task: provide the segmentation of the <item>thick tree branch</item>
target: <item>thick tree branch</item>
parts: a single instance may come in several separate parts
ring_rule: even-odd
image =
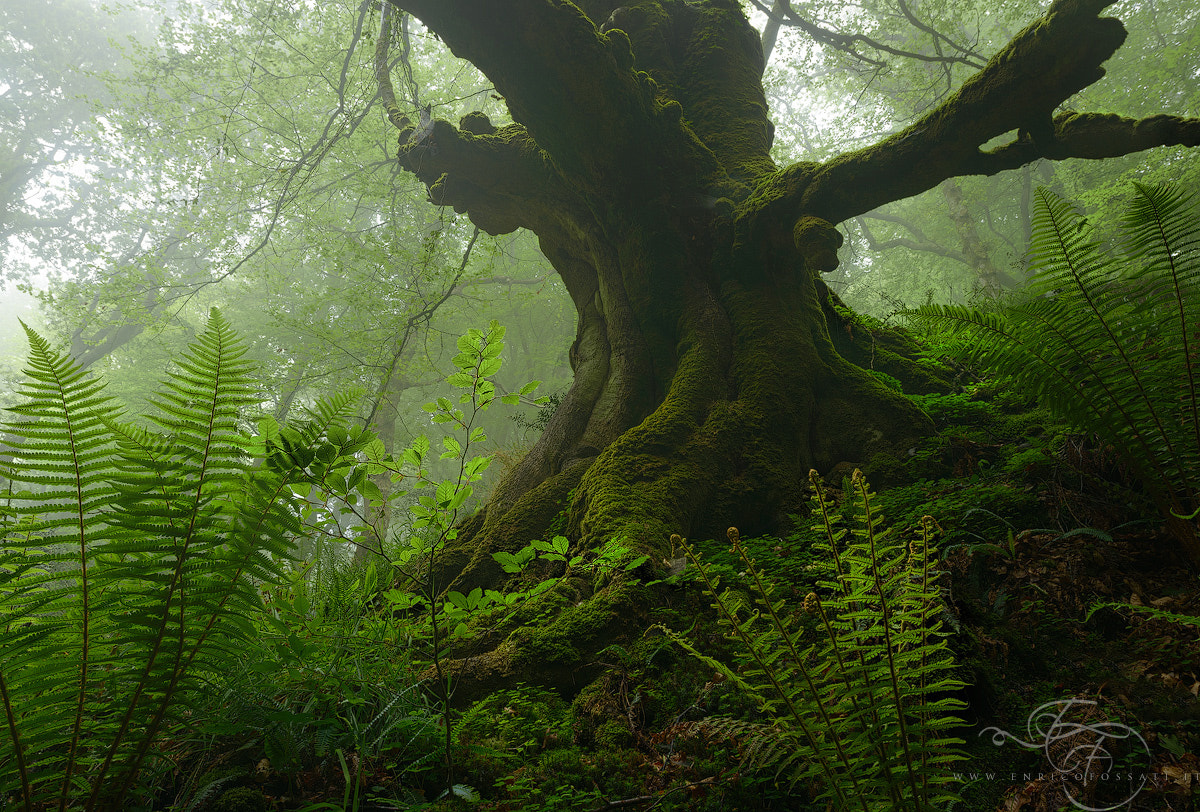
[[[1027,137],[1019,137],[1000,147],[979,154],[963,174],[991,175],[1001,171],[1018,168],[1039,158],[1059,160],[1067,158],[1104,159],[1163,146],[1200,147],[1200,119],[1157,114],[1140,120],[1111,114],[1069,112],[1059,113],[1053,120],[1053,139],[1046,148]]]
[[[655,103],[654,85],[647,75],[635,73],[628,35],[617,29],[602,34],[574,3],[542,0],[392,0],[393,4],[413,14],[444,41],[456,55],[469,60],[494,82],[497,92],[504,96],[514,120],[522,124],[562,171],[600,191],[615,184],[628,194],[639,179],[655,178],[655,148],[646,137],[672,114]],[[675,107],[672,123],[677,125],[681,111]]]
[[[566,186],[555,168],[521,125],[511,125],[497,130],[484,115],[476,113],[465,116],[458,129],[444,121],[422,122],[415,126],[405,119],[398,162],[428,186],[430,200],[436,204],[452,206],[456,211],[468,213],[474,223],[489,234],[500,235],[524,227],[540,232],[547,218],[556,219],[564,213],[580,210],[582,203]]]
[[[1103,158],[1170,144],[1196,145],[1200,140],[1200,120],[1160,115],[1138,121],[1111,115],[1063,113],[1052,119],[1054,108],[1104,75],[1102,65],[1124,41],[1126,32],[1119,20],[1096,16],[1113,0],[1056,0],[1043,18],[1020,33],[952,97],[910,127],[872,147],[847,154],[821,166],[798,165],[785,170],[783,178],[793,215],[808,214],[836,223],[887,203],[920,193],[950,177],[967,174],[993,174],[1041,158]],[[984,143],[1015,129],[1019,136],[1006,146],[985,153],[980,149]]]

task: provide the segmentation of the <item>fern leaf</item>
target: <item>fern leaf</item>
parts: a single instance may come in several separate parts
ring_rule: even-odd
[[[95,606],[99,592],[94,567],[97,553],[110,538],[103,524],[92,520],[112,501],[113,491],[107,480],[110,439],[106,424],[120,414],[99,383],[74,361],[54,351],[42,337],[23,324],[31,347],[25,382],[19,392],[22,402],[9,410],[20,419],[5,423],[9,461],[2,474],[15,486],[26,485],[28,489],[16,491],[5,509],[3,547],[5,561],[21,560],[0,578],[0,626],[9,631],[0,639],[0,680],[11,753],[0,752],[0,785],[18,785],[27,805],[44,794],[37,784],[61,776],[58,787],[45,789],[65,795],[79,768],[80,748],[88,725],[86,699],[97,663],[96,646],[98,633]],[[71,656],[57,656],[65,641]],[[33,764],[38,765],[41,777],[34,778]]]
[[[1200,224],[1193,197],[1171,188],[1136,185],[1134,199],[1124,219],[1124,256],[1098,242],[1084,219],[1069,204],[1044,189],[1038,192],[1030,257],[1033,276],[1025,292],[995,311],[952,306],[927,306],[912,312],[914,320],[943,330],[954,342],[949,352],[960,360],[978,365],[1036,395],[1049,410],[1114,447],[1143,480],[1147,490],[1194,560],[1200,561],[1200,545],[1191,524],[1171,520],[1171,513],[1187,514],[1196,506],[1200,483],[1200,389],[1195,370],[1200,312]]]

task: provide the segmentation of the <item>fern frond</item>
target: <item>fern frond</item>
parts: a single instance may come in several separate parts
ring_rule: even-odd
[[[707,721],[713,730],[738,740],[745,761],[790,777],[791,782],[815,781],[819,796],[841,809],[926,810],[955,799],[942,766],[962,758],[955,748],[963,742],[949,735],[963,702],[945,694],[963,686],[947,673],[954,663],[941,631],[941,599],[931,568],[933,520],[924,521],[919,538],[907,544],[885,527],[864,477],[857,470],[852,480],[856,494],[854,519],[848,536],[816,476],[812,509],[822,540],[835,557],[827,601],[812,593],[805,600],[804,610],[817,616],[825,640],[805,644],[790,612],[758,570],[733,527],[728,535],[744,566],[753,597],[749,600],[732,590],[721,592],[693,550],[685,546],[728,634],[748,659],[737,672],[698,650],[684,635],[665,631],[674,641],[756,699],[769,722],[724,719]]]
[[[42,795],[38,785],[61,771],[63,794],[79,768],[80,747],[88,724],[86,697],[98,659],[95,648],[99,631],[95,606],[100,589],[94,570],[96,554],[111,538],[103,524],[92,521],[111,504],[114,492],[107,479],[111,441],[106,424],[120,414],[99,383],[74,361],[54,351],[42,337],[23,324],[31,347],[25,382],[18,392],[23,401],[9,410],[19,419],[6,422],[8,452],[3,474],[11,483],[12,496],[4,509],[3,555],[8,566],[0,583],[0,627],[6,630],[0,642],[0,679],[11,752],[0,752],[0,785],[14,780],[8,768],[17,768],[15,783],[28,804]],[[68,641],[69,658],[58,654],[65,637]],[[30,766],[37,763],[42,774],[35,779]]]
[[[153,744],[195,702],[203,672],[221,673],[239,660],[245,640],[255,633],[249,619],[262,609],[258,585],[263,580],[281,581],[297,537],[304,532],[293,505],[294,489],[318,482],[313,459],[330,472],[354,465],[353,452],[372,440],[368,432],[344,428],[354,396],[340,396],[318,405],[314,421],[275,428],[299,446],[320,435],[319,447],[302,465],[271,458],[265,442],[242,433],[243,411],[259,402],[243,344],[215,309],[204,332],[184,353],[153,400],[150,428],[124,423],[97,384],[72,361],[56,354],[30,330],[29,381],[7,427],[10,447],[3,473],[9,482],[7,503],[0,510],[0,783],[32,809],[56,799],[59,808],[119,809],[154,756]],[[257,465],[250,452],[261,449]]]
[[[1168,401],[1175,400],[1179,403],[1180,446],[1190,452],[1188,476],[1179,482],[1195,493],[1200,487],[1196,480],[1196,455],[1200,453],[1200,395],[1196,369],[1200,338],[1200,220],[1194,195],[1169,186],[1151,186],[1135,183],[1136,193],[1123,222],[1130,281],[1138,284],[1162,331],[1154,345],[1154,351],[1170,353],[1175,359],[1172,363],[1150,365],[1150,371],[1159,373],[1154,388]]]
[[[127,793],[154,740],[182,708],[181,701],[194,686],[198,666],[240,637],[235,619],[255,609],[259,599],[248,575],[265,576],[278,571],[239,530],[238,506],[249,461],[239,423],[242,409],[258,402],[245,346],[215,308],[204,331],[176,362],[158,395],[149,399],[155,410],[148,417],[170,440],[155,437],[145,430],[132,427],[120,431],[121,469],[115,478],[121,493],[111,522],[123,532],[108,550],[122,560],[114,572],[124,576],[120,592],[127,643],[144,652],[144,662],[99,770],[102,775],[119,763],[121,775],[114,793],[118,799]],[[275,538],[277,551],[287,546],[275,533],[260,533],[253,541]],[[98,782],[93,785],[92,804],[99,800],[102,790]]]
[[[1195,370],[1200,312],[1200,224],[1193,197],[1173,188],[1136,185],[1134,199],[1124,219],[1124,257],[1098,242],[1086,220],[1069,204],[1045,189],[1038,192],[1030,259],[1034,274],[1024,294],[995,311],[952,306],[927,306],[912,312],[913,320],[944,330],[954,341],[949,352],[959,360],[978,365],[1034,394],[1046,407],[1084,431],[1095,433],[1139,474],[1147,490],[1193,558],[1200,561],[1194,526],[1170,520],[1170,513],[1188,514],[1196,506],[1200,483],[1200,386]]]

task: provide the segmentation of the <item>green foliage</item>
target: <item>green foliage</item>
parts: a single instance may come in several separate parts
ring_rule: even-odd
[[[249,787],[237,787],[229,790],[222,794],[212,805],[212,812],[265,812],[270,808],[268,802],[261,792]]]
[[[1098,602],[1089,608],[1085,620],[1090,620],[1095,613],[1105,608],[1124,609],[1149,615],[1154,618],[1200,629],[1200,617],[1167,611],[1153,606],[1135,605],[1119,602]]]
[[[31,808],[50,799],[85,809],[124,808],[137,776],[153,759],[155,742],[178,725],[198,695],[204,675],[228,669],[253,631],[249,621],[262,608],[258,582],[279,579],[302,527],[293,504],[294,489],[310,490],[316,467],[342,465],[359,447],[353,433],[341,428],[348,402],[324,405],[319,419],[301,429],[281,428],[269,454],[255,463],[248,452],[256,443],[240,429],[244,410],[259,403],[242,343],[215,309],[206,330],[176,363],[153,401],[152,429],[124,422],[100,383],[30,330],[31,357],[15,420],[7,424],[10,460],[2,471],[8,482],[0,545],[0,700],[4,713],[4,736],[0,740],[0,787]],[[340,437],[304,452],[285,438],[316,440],[318,434]]]
[[[746,760],[761,769],[772,769],[795,783],[814,781],[820,796],[838,809],[885,810],[929,810],[957,799],[947,787],[947,766],[962,758],[947,730],[961,724],[952,714],[964,704],[946,694],[963,686],[947,674],[954,664],[942,631],[943,606],[932,556],[933,519],[926,517],[916,538],[906,544],[884,526],[864,476],[856,471],[852,480],[854,503],[849,530],[813,471],[815,530],[824,537],[817,546],[831,564],[825,578],[818,582],[826,596],[810,593],[803,604],[822,634],[818,642],[806,643],[804,629],[748,554],[735,527],[728,533],[750,579],[749,593],[723,588],[690,547],[686,548],[731,638],[747,660],[736,669],[699,651],[687,638],[663,629],[682,646],[755,699],[766,720],[716,719],[708,722],[715,731],[740,741]]]
[[[1124,217],[1122,252],[1112,250],[1096,239],[1091,225],[1067,203],[1045,189],[1038,190],[1030,257],[1034,274],[1026,291],[996,310],[949,305],[928,305],[913,312],[916,321],[945,331],[956,339],[947,351],[958,360],[972,363],[1034,394],[1050,412],[1085,431],[1095,433],[1133,468],[1195,561],[1200,562],[1200,549],[1193,524],[1169,518],[1193,510],[1200,488],[1200,387],[1194,367],[1200,319],[1200,228],[1194,197],[1177,188],[1135,184],[1135,196]]]
[[[571,734],[568,704],[549,690],[527,686],[519,686],[513,689],[498,691],[471,706],[463,715],[457,726],[456,736],[465,744],[484,741],[489,742],[494,750],[508,756],[516,756],[531,750],[547,749],[554,742],[569,741]]]
[[[986,422],[994,417],[994,407],[986,401],[973,400],[971,394],[963,392],[946,394],[938,393],[923,395],[914,395],[909,397],[941,427],[949,424],[960,425]]]
[[[498,400],[511,405],[533,394],[539,382],[527,383],[514,393],[498,397],[493,378],[502,368],[505,328],[493,320],[487,330],[472,329],[458,339],[458,353],[453,360],[456,370],[446,381],[462,391],[455,402],[443,396],[423,406],[434,423],[451,426],[454,432],[443,437],[441,459],[456,466],[453,478],[438,480],[432,475],[428,461],[430,442],[420,436],[398,455],[385,454],[381,442],[368,445],[369,475],[388,474],[395,485],[408,479],[414,491],[430,489],[433,495],[421,494],[409,508],[413,533],[389,561],[401,586],[381,593],[390,614],[415,614],[423,620],[404,629],[416,664],[427,664],[432,673],[428,685],[440,706],[446,795],[459,794],[454,778],[453,713],[454,676],[444,665],[450,646],[477,635],[477,626],[487,620],[503,622],[522,602],[549,589],[555,581],[544,581],[526,591],[506,593],[477,587],[467,593],[449,590],[439,580],[438,555],[458,534],[458,522],[492,458],[470,452],[488,438],[476,421]],[[508,570],[516,571],[533,560],[536,554],[551,555],[559,551],[555,543],[536,542],[542,546],[498,561]],[[385,498],[368,477],[357,483],[373,506],[380,506]],[[404,497],[407,491],[393,490],[390,499]],[[531,402],[542,405],[545,397]]]
[[[425,407],[433,421],[457,429],[443,439],[441,459],[456,465],[455,477],[440,481],[430,472],[429,441],[419,437],[399,455],[388,455],[373,433],[345,423],[357,403],[354,393],[328,399],[286,425],[264,416],[255,435],[245,433],[246,410],[260,404],[243,345],[215,310],[208,328],[180,359],[153,403],[148,428],[123,422],[100,384],[30,331],[30,378],[9,428],[11,448],[0,563],[1,653],[0,696],[6,716],[0,761],[5,794],[21,794],[27,807],[58,797],[88,809],[124,808],[162,738],[180,731],[185,711],[191,731],[251,739],[280,774],[295,777],[306,762],[337,760],[348,777],[346,803],[356,805],[363,755],[385,753],[417,772],[443,758],[449,796],[464,797],[474,791],[453,782],[452,676],[441,667],[449,645],[473,637],[485,622],[503,622],[523,603],[558,583],[554,578],[518,592],[448,591],[437,581],[436,556],[450,539],[490,458],[469,453],[487,438],[474,420],[494,403],[505,329],[496,324],[461,337],[452,384],[463,390],[457,404],[443,397]],[[412,533],[383,570],[375,563],[347,567],[329,546],[314,545],[333,501],[356,512],[380,505],[385,498],[373,479],[383,472],[419,494],[410,508]],[[632,570],[644,562],[616,539],[586,562],[557,536],[509,555],[504,567],[515,573],[536,560],[599,577]],[[226,690],[204,703],[199,687],[218,675]],[[313,556],[293,569],[301,540]],[[531,396],[535,382],[502,400]],[[387,589],[400,576],[403,589]]]

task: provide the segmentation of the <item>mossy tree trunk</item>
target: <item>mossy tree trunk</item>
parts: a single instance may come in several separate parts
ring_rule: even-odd
[[[773,528],[800,503],[806,473],[906,449],[932,428],[919,409],[864,370],[866,364],[903,378],[911,370],[885,345],[869,351],[853,343],[821,275],[837,267],[838,222],[964,174],[993,174],[1040,158],[1107,157],[1159,145],[1200,141],[1200,121],[1161,116],[1143,120],[1052,112],[1062,101],[1103,76],[1100,66],[1125,39],[1119,21],[1097,17],[1106,0],[1059,0],[945,103],[917,123],[872,147],[830,161],[777,167],[770,155],[773,129],[761,82],[764,67],[760,40],[735,0],[576,0],[393,0],[491,78],[517,123],[497,129],[483,115],[412,125],[392,105],[390,117],[402,127],[399,162],[427,184],[432,202],[452,206],[492,235],[530,228],[564,283],[578,311],[578,334],[569,354],[576,379],[539,441],[444,556],[460,588],[500,579],[490,554],[543,536],[558,510],[568,509],[567,535],[584,549],[620,536],[663,559],[670,534],[701,536],[735,524],[748,533]],[[611,633],[634,598],[596,597],[565,620],[561,637],[576,644]],[[983,152],[982,144],[1019,128],[1008,144]],[[555,644],[543,638],[542,667]],[[930,385],[908,375],[911,388]]]

